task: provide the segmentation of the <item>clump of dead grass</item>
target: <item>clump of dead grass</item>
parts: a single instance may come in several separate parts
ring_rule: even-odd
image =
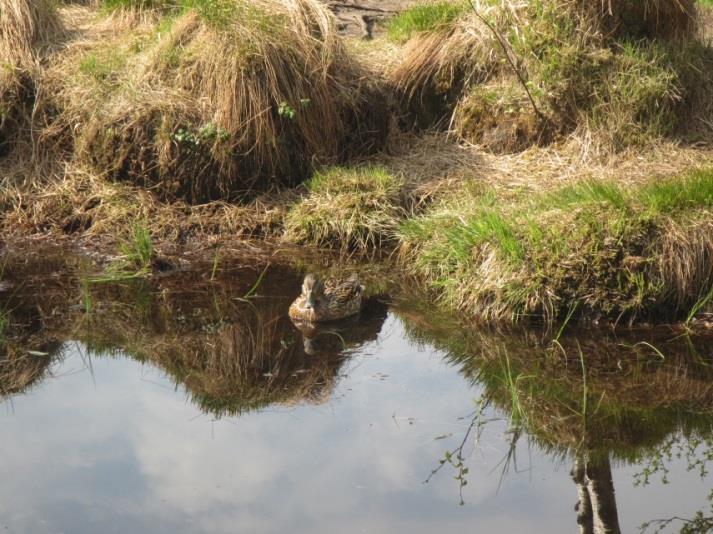
[[[37,74],[42,48],[48,44],[49,39],[59,31],[60,24],[53,4],[44,0],[0,0],[0,156],[7,154],[12,147],[18,130],[29,125],[36,88]]]
[[[18,68],[29,68],[36,58],[36,53],[39,46],[46,45],[49,40],[58,30],[60,26],[56,12],[52,4],[43,1],[3,0],[0,4],[0,50],[3,60]]]
[[[0,194],[0,208],[4,214],[0,227],[0,232],[7,236],[42,234],[79,236],[90,239],[117,239],[137,221],[145,221],[156,240],[182,243],[191,240],[208,240],[220,237],[225,240],[254,238],[275,241],[282,235],[284,219],[289,206],[296,198],[296,192],[286,191],[272,195],[261,195],[248,202],[239,204],[217,201],[194,205],[182,200],[169,203],[159,201],[150,191],[136,185],[108,181],[87,170],[75,169],[64,174],[30,186],[5,188]]]
[[[696,30],[697,22],[697,8],[695,0],[603,0],[591,2],[584,0],[579,0],[577,7],[598,22],[599,28],[606,33],[620,38],[635,39],[686,39]]]
[[[408,43],[404,61],[391,73],[391,80],[418,126],[438,125],[451,126],[463,137],[498,152],[514,152],[532,144],[544,144],[573,132],[597,136],[615,150],[672,134],[710,134],[710,79],[700,73],[711,72],[713,53],[707,44],[696,39],[694,2],[663,1],[598,3],[555,0],[529,3],[481,1],[454,20],[431,31],[419,33]]]
[[[383,144],[389,118],[375,102],[384,103],[376,83],[365,79],[361,66],[354,61],[338,37],[331,14],[317,0],[267,0],[252,2],[227,0],[220,2],[190,2],[159,20],[149,17],[130,23],[117,38],[85,42],[68,52],[48,73],[59,115],[44,128],[44,140],[53,146],[70,145],[78,162],[87,163],[112,180],[127,180],[151,190],[164,199],[183,198],[195,203],[217,198],[233,200],[283,185],[294,185],[308,176],[316,165],[338,163],[355,154],[369,153]]]
[[[291,208],[285,221],[286,237],[299,243],[307,243],[323,247],[335,248],[343,252],[372,252],[393,242],[397,225],[405,214],[402,197],[403,180],[393,175],[382,167],[364,167],[346,168],[336,167],[315,174],[306,184],[308,194]]]

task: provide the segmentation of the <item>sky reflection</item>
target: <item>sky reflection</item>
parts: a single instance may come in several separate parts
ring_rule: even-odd
[[[500,462],[508,451],[508,425],[501,419],[487,424],[477,451],[468,445],[469,484],[464,489],[465,505],[459,507],[459,491],[448,465],[427,484],[423,482],[445,452],[461,441],[480,393],[437,350],[408,342],[401,321],[390,314],[377,339],[366,343],[339,369],[340,378],[329,401],[319,404],[273,405],[254,412],[216,419],[191,403],[189,394],[159,369],[126,357],[91,357],[91,368],[83,344],[66,343],[64,357],[53,364],[50,376],[26,393],[6,399],[2,413],[3,453],[0,459],[0,526],[13,533],[180,532],[200,533],[269,532],[381,533],[386,532],[528,532],[567,533],[576,531],[576,488],[570,476],[571,460],[552,458],[522,438],[517,448],[518,464],[501,477]],[[647,487],[634,487],[633,480],[641,466],[612,466],[622,532],[632,532],[645,520],[673,515],[688,516],[705,506],[709,483],[687,470],[683,461],[672,462],[669,486],[655,480]],[[502,418],[502,414],[488,412],[488,418]]]

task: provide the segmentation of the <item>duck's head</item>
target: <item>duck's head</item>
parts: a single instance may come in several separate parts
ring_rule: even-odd
[[[302,293],[305,298],[305,308],[312,310],[315,309],[320,300],[323,296],[324,292],[324,288],[323,284],[315,274],[308,274],[305,278],[302,285]]]

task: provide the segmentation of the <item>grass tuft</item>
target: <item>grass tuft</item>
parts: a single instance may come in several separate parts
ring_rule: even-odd
[[[318,173],[306,183],[308,194],[288,212],[285,225],[287,237],[298,242],[339,249],[343,252],[367,252],[389,244],[394,240],[396,227],[404,214],[400,196],[402,181],[381,167],[366,167],[346,168],[336,167]]]
[[[99,283],[111,283],[145,277],[151,274],[153,262],[155,258],[152,238],[149,228],[145,222],[133,224],[129,235],[118,245],[121,255],[112,262],[100,275],[87,278],[86,282]],[[91,293],[86,293],[87,298],[91,298]],[[86,308],[91,310],[91,304]]]
[[[577,315],[593,317],[604,316],[612,320],[657,317],[675,318],[687,313],[713,285],[713,217],[713,170],[704,169],[679,177],[627,187],[614,183],[588,180],[552,191],[498,202],[494,192],[468,195],[458,191],[436,203],[424,213],[400,224],[401,255],[406,266],[425,279],[447,306],[458,308],[485,319],[507,320],[533,316],[554,320],[572,311],[572,302],[578,302]]]
[[[62,28],[53,3],[45,0],[0,0],[0,158],[9,152],[18,141],[18,134],[30,131],[29,125],[33,111],[32,104],[37,88],[38,63],[51,37],[59,33]]]
[[[710,170],[698,170],[692,172],[680,180],[671,180],[655,182],[642,188],[639,193],[640,199],[650,213],[655,214],[688,209],[705,208],[713,208],[713,182]]]
[[[628,203],[625,192],[619,184],[615,183],[610,183],[594,180],[588,180],[571,185],[557,190],[547,197],[543,199],[545,205],[555,206],[562,209],[572,206],[587,204],[607,204],[621,211],[625,211],[628,207]]]
[[[339,164],[354,155],[369,154],[384,143],[389,117],[375,101],[384,102],[379,84],[368,80],[339,37],[330,11],[318,0],[180,0],[176,2],[112,0],[104,6],[127,16],[107,15],[115,31],[110,38],[89,39],[81,48],[72,46],[47,68],[44,107],[55,110],[45,118],[39,138],[53,148],[73,147],[76,162],[116,181],[126,181],[150,189],[162,199],[200,203],[210,200],[241,200],[283,186],[294,186],[309,176],[317,166]],[[87,75],[102,83],[87,84]]]
[[[136,223],[133,228],[129,238],[120,245],[120,249],[124,257],[124,259],[130,266],[138,271],[145,271],[150,269],[154,255],[153,244],[150,231],[145,223]]]
[[[388,35],[390,39],[398,43],[404,43],[418,33],[439,30],[446,27],[470,8],[469,2],[437,1],[432,1],[414,5],[401,12],[388,22]]]
[[[713,49],[695,33],[695,5],[689,0],[678,2],[657,1],[609,3],[610,9],[601,11],[598,3],[554,1],[519,3],[482,1],[455,14],[448,24],[427,33],[413,33],[403,62],[391,73],[392,82],[399,89],[403,102],[419,126],[452,125],[464,139],[484,145],[495,152],[511,152],[547,143],[575,132],[597,139],[601,145],[617,151],[667,136],[711,137],[711,100]]]

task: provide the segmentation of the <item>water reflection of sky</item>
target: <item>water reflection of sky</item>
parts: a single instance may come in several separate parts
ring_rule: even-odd
[[[429,484],[422,484],[445,450],[460,443],[478,393],[436,352],[407,343],[398,320],[390,316],[377,341],[366,344],[340,371],[344,375],[329,402],[320,405],[280,406],[234,418],[214,420],[189,402],[184,391],[155,368],[124,358],[91,358],[91,374],[80,345],[68,344],[65,359],[53,367],[53,375],[28,393],[6,401],[2,416],[2,443],[0,497],[0,525],[9,532],[65,533],[154,532],[341,532],[526,532],[569,533],[577,530],[574,506],[577,499],[568,461],[550,459],[522,442],[518,450],[518,471],[511,468],[502,480],[498,463],[508,450],[504,422],[490,423],[477,450],[469,458],[469,483],[464,492],[465,506],[459,506],[458,486],[452,470],[443,469]],[[643,488],[632,485],[638,466],[614,466],[614,477],[622,532],[632,532],[646,519],[676,515],[687,517],[704,506],[709,487],[680,461],[672,463],[668,487],[657,482]]]

